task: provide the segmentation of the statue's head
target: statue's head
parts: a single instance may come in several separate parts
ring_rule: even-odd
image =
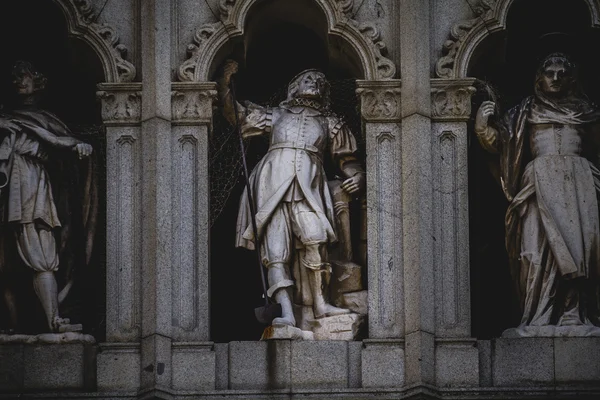
[[[327,106],[329,101],[329,85],[323,73],[315,69],[308,69],[295,76],[291,81],[288,87],[288,92],[286,102],[288,102],[293,99],[300,98],[312,100],[320,102],[323,106]]]
[[[17,94],[21,96],[29,96],[45,88],[46,82],[47,81],[43,74],[36,70],[30,62],[24,61],[17,61],[14,66],[12,71],[13,81]]]
[[[576,89],[576,66],[564,53],[552,53],[545,58],[541,63],[537,71],[535,86],[536,92],[541,93],[549,97],[563,97],[573,93]]]

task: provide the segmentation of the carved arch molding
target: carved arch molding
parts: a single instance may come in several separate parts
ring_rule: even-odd
[[[443,55],[437,60],[435,72],[437,77],[448,79],[458,79],[467,77],[468,64],[475,50],[489,35],[506,29],[506,22],[509,10],[515,0],[476,0],[472,5],[474,17],[456,24],[452,27],[448,40],[443,44]],[[600,0],[585,0],[590,13],[592,27],[600,29]]]
[[[386,48],[374,23],[357,21],[352,18],[352,11],[354,0],[314,0],[322,10],[327,18],[328,28],[328,34],[342,37],[356,52],[359,57],[365,74],[364,79],[369,80],[381,80],[393,78],[396,72],[395,64],[383,55]],[[193,41],[188,47],[188,58],[181,65],[178,70],[178,79],[183,82],[200,82],[209,80],[210,68],[213,61],[220,48],[225,45],[230,38],[237,37],[244,34],[244,25],[249,11],[259,0],[219,0],[220,20],[200,26],[195,33]]]
[[[119,43],[119,38],[115,29],[109,25],[102,23],[96,23],[97,15],[95,11],[91,0],[52,0],[61,10],[65,17],[69,36],[78,38],[82,40],[92,48],[101,61],[104,70],[105,82],[110,83],[119,83],[130,82],[135,78],[136,72],[134,65],[125,59],[127,51],[126,47]]]

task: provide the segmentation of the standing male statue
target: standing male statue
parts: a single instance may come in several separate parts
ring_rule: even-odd
[[[18,330],[19,319],[17,303],[14,282],[18,269],[24,266],[33,270],[33,287],[43,308],[50,332],[64,332],[81,330],[81,325],[71,325],[69,320],[59,315],[59,303],[68,293],[71,283],[59,294],[55,271],[70,268],[68,264],[86,263],[89,259],[95,224],[96,194],[93,174],[75,174],[77,159],[88,158],[92,152],[92,146],[73,137],[67,127],[54,115],[37,107],[39,96],[46,83],[46,78],[28,62],[18,61],[13,69],[13,82],[17,96],[17,106],[13,111],[0,114],[0,281],[12,328]],[[79,234],[85,232],[79,243],[80,249],[73,249],[70,240]],[[78,189],[77,194],[73,193],[74,180]],[[63,259],[58,255],[73,252]],[[77,258],[76,252],[86,254]],[[51,175],[50,168],[58,176]],[[77,217],[84,220],[74,221]]]
[[[544,59],[536,73],[534,94],[509,111],[499,123],[491,124],[487,121],[495,112],[495,104],[489,101],[483,102],[476,115],[475,131],[483,148],[490,152],[499,154],[502,190],[510,203],[506,215],[506,245],[514,278],[517,282],[523,312],[520,325],[517,329],[508,331],[504,335],[532,336],[579,335],[600,335],[597,292],[600,267],[600,222],[597,196],[600,191],[600,172],[593,162],[598,162],[598,135],[600,131],[600,113],[581,91],[575,73],[575,65],[567,56],[555,52]]]
[[[268,152],[255,168],[250,177],[251,194],[256,204],[256,221],[261,244],[260,254],[268,273],[268,295],[282,305],[282,316],[273,320],[273,325],[296,325],[292,304],[291,288],[294,284],[289,270],[297,251],[301,251],[302,256],[300,262],[306,276],[312,297],[312,308],[315,318],[344,314],[351,311],[329,304],[326,294],[330,267],[328,262],[327,245],[336,241],[334,208],[323,165],[323,157],[327,151],[345,178],[341,186],[347,193],[355,193],[364,188],[365,178],[363,170],[355,156],[357,147],[355,139],[346,125],[328,111],[329,101],[329,87],[324,74],[315,70],[306,70],[297,75],[288,86],[287,99],[272,109],[247,102],[245,107],[238,105],[239,118],[243,137],[249,137],[266,134],[270,135],[270,144]],[[237,225],[236,246],[253,250],[255,246],[248,196],[245,191],[241,199]],[[235,123],[234,105],[228,90],[231,77],[237,70],[237,64],[229,60],[224,69],[224,75],[220,90],[225,115],[231,123]],[[302,278],[295,276],[296,281]]]

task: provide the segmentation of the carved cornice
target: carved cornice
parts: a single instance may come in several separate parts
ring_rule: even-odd
[[[91,0],[53,0],[60,8],[65,16],[67,22],[68,32],[70,36],[81,38],[86,43],[91,46],[102,62],[105,76],[105,82],[118,83],[130,82],[135,78],[136,72],[134,65],[125,59],[127,52],[125,45],[119,43],[119,37],[114,28],[107,24],[103,23],[101,24],[96,22],[97,17]]]
[[[401,116],[401,80],[375,81],[370,81],[358,80],[356,93],[360,97],[361,111],[362,118],[366,121],[371,122],[396,122],[400,120]]]
[[[477,90],[473,87],[474,79],[456,79],[452,80],[438,79],[431,79],[431,98],[432,104],[431,108],[432,118],[435,121],[465,121],[470,118],[471,110],[471,97]]]
[[[122,126],[139,125],[141,122],[141,98],[142,88],[140,83],[107,83],[98,85],[97,97],[102,102],[101,113],[104,124],[108,126]]]
[[[213,103],[217,100],[217,90],[215,82],[203,82],[193,83],[181,82],[172,84],[172,123],[175,125],[187,125],[212,124]]]
[[[192,42],[188,47],[188,58],[180,65],[177,75],[179,80],[183,82],[195,82],[209,80],[210,68],[213,60],[221,47],[230,39],[244,34],[245,21],[249,10],[258,0],[241,1],[237,0],[219,0],[220,21],[203,24],[196,31]],[[394,63],[384,56],[386,47],[375,24],[371,22],[358,22],[352,18],[353,0],[316,0],[327,17],[328,25],[328,33],[343,37],[346,41],[356,52],[362,64],[366,79],[390,79],[394,77],[396,70]]]

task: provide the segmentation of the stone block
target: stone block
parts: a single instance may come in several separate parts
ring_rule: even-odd
[[[88,357],[93,357],[90,351],[86,351],[86,345],[79,343],[69,344],[65,343],[53,345],[44,344],[34,345],[25,345],[23,353],[24,364],[23,383],[24,390],[49,390],[53,389],[64,390],[78,390],[89,389],[85,384],[93,380],[85,375],[90,372]]]
[[[348,388],[348,343],[344,341],[293,341],[291,344],[291,384],[294,389],[340,388]]]
[[[491,387],[493,383],[492,378],[492,348],[490,340],[481,340],[477,342],[477,346],[479,351],[479,365],[480,387]]]
[[[228,372],[229,366],[229,361],[228,357],[229,349],[229,345],[226,343],[215,343],[214,347],[215,351],[215,375],[215,385],[217,390],[221,390],[228,389],[228,384],[229,376]]]
[[[435,366],[436,376],[436,384],[440,387],[475,387],[479,386],[479,352],[476,346],[476,340],[445,340],[436,342]]]
[[[139,344],[113,344],[109,343],[100,345],[100,351],[97,356],[97,385],[98,391],[137,391],[140,386],[140,366],[141,364]]]
[[[501,338],[492,341],[492,378],[494,386],[525,386],[546,385],[553,384],[554,378],[554,339],[550,338],[519,338],[513,339]]]
[[[371,340],[365,340],[361,356],[362,360],[361,366],[362,376],[362,387],[366,388],[389,387],[400,387],[404,385],[404,376],[405,372],[404,365],[404,343],[399,341]]]
[[[269,340],[271,341],[249,342],[229,342],[229,389],[269,389],[290,388],[290,352],[291,340]]]
[[[352,388],[360,388],[362,385],[361,368],[361,364],[362,342],[356,341],[349,341],[348,344],[348,386]]]
[[[207,345],[197,344],[183,344],[173,343],[172,364],[173,375],[172,378],[173,388],[177,390],[214,390],[216,386],[216,355],[211,344]]]
[[[554,338],[555,379],[557,384],[590,383],[598,384],[600,381],[600,338],[596,337],[582,338]]]
[[[0,345],[0,393],[5,392],[11,392],[20,390],[23,386],[24,372],[24,361],[23,359],[24,345],[15,344],[9,345],[3,344],[5,345]]]

